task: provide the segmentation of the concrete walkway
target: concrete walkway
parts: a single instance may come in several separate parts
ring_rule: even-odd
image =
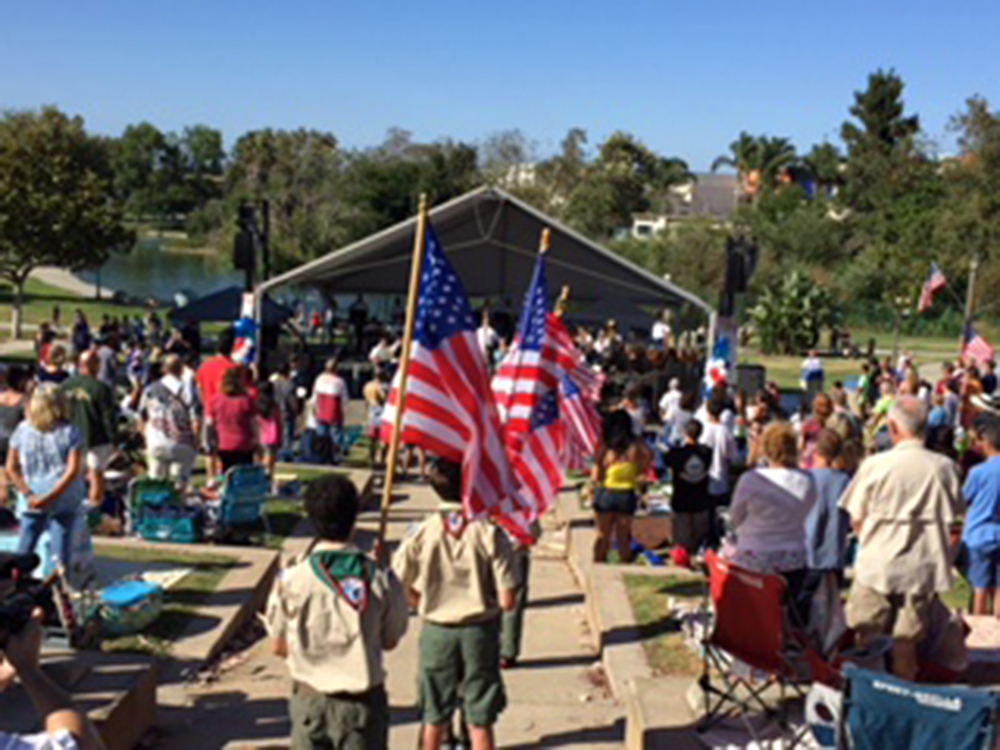
[[[549,524],[535,554],[531,572],[530,593],[521,663],[505,674],[509,706],[496,728],[499,748],[563,747],[621,748],[624,735],[623,709],[608,698],[593,667],[598,658],[587,642],[582,597],[564,558],[563,533]],[[167,685],[160,688],[162,741],[158,746],[181,749],[232,747],[287,747],[289,732],[286,703],[290,685],[284,665],[268,653],[267,642],[259,642],[216,682],[206,686]],[[417,748],[420,719],[415,709],[419,622],[414,618],[403,642],[387,659],[389,697],[392,708],[391,748]],[[426,486],[401,486],[401,498],[393,507],[388,538],[398,542],[408,525],[436,507],[436,499]],[[364,516],[361,528],[370,532],[378,518],[371,513]]]
[[[34,279],[87,299],[97,299],[97,287],[91,283],[83,281],[66,269],[57,267],[44,266],[36,269],[31,273]],[[100,299],[111,299],[115,292],[102,286],[100,292]]]

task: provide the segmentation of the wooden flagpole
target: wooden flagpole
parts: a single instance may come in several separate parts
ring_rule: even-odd
[[[399,368],[399,377],[393,427],[386,462],[386,473],[383,488],[378,531],[375,548],[376,556],[380,562],[385,562],[385,537],[398,460],[401,432],[406,399],[406,391],[411,355],[413,334],[425,246],[428,208],[427,194],[421,194],[419,204],[414,241],[412,263]]]
[[[564,316],[567,309],[570,295],[570,285],[563,285],[560,295],[555,304],[554,313],[560,319]]]

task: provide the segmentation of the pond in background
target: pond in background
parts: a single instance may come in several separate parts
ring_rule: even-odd
[[[138,242],[130,253],[112,256],[100,270],[100,283],[103,288],[121,292],[143,300],[150,298],[172,303],[177,292],[185,292],[194,299],[233,285],[243,285],[244,273],[232,269],[226,257],[214,254],[189,253],[164,250],[164,241],[156,238],[144,238]],[[98,283],[98,271],[88,270],[76,274],[88,283]]]

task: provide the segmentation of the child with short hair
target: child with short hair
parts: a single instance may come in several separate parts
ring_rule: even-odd
[[[408,626],[408,609],[403,587],[390,569],[380,569],[373,560],[351,543],[359,505],[357,488],[347,477],[332,475],[311,482],[306,489],[305,508],[319,538],[310,554],[281,573],[268,603],[267,622],[275,654],[285,659],[292,677],[290,708],[292,723],[292,748],[358,747],[388,748],[389,706],[384,686],[383,650],[391,650],[399,643]]]
[[[969,505],[961,538],[969,552],[968,580],[973,589],[973,615],[989,615],[991,597],[993,614],[1000,619],[1000,597],[995,593],[1000,581],[1000,520],[1000,460],[1000,417],[987,413],[980,413],[974,420],[972,430],[976,444],[986,457],[985,461],[972,468],[963,488],[963,493]]]

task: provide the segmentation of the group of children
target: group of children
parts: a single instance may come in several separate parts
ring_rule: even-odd
[[[467,520],[461,507],[461,466],[439,459],[429,468],[429,481],[441,500],[439,510],[414,527],[396,551],[390,568],[382,568],[352,542],[360,498],[354,485],[345,476],[327,476],[308,485],[304,504],[319,539],[310,553],[282,572],[268,603],[267,620],[275,653],[286,660],[293,682],[290,704],[293,747],[388,748],[389,714],[382,653],[395,647],[406,632],[410,607],[422,618],[418,670],[419,706],[423,722],[422,747],[431,750],[442,747],[460,704],[473,749],[494,748],[493,727],[506,702],[500,664],[516,660],[519,634],[516,612],[525,595],[526,552],[518,552],[504,531],[486,520]],[[517,630],[500,636],[502,625],[514,624]],[[502,613],[515,615],[504,623]]]

